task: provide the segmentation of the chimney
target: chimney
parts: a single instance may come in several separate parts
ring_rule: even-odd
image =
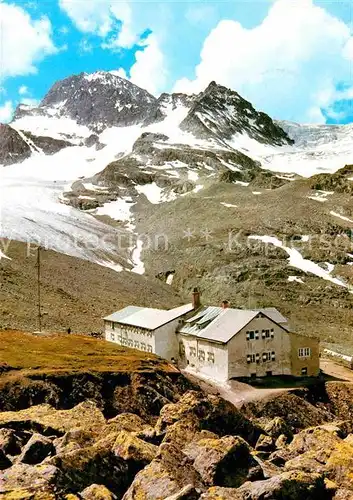
[[[222,307],[222,309],[226,309],[230,307],[229,301],[228,300],[224,300],[221,305]]]
[[[201,305],[201,298],[200,300],[201,294],[197,287],[195,287],[192,293],[192,303],[193,307],[195,310],[199,308]]]

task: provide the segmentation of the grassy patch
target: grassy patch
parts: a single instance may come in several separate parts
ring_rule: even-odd
[[[154,355],[119,346],[105,341],[77,335],[58,334],[44,337],[17,331],[0,331],[0,365],[8,365],[11,369],[5,371],[3,377],[15,374],[19,376],[19,369],[21,375],[57,372],[78,372],[82,371],[101,372],[125,372],[148,371],[176,371],[173,367],[163,360]]]

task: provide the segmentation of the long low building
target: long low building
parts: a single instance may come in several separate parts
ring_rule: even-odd
[[[105,332],[106,340],[125,346],[157,354],[168,360],[177,361],[179,366],[211,379],[223,382],[233,378],[274,376],[281,375],[304,376],[317,376],[319,372],[319,343],[318,339],[293,332],[284,316],[276,308],[251,309],[247,310],[230,308],[228,302],[224,301],[220,307],[201,307],[200,294],[196,288],[192,296],[192,303],[169,310],[154,309],[129,306],[105,318]]]

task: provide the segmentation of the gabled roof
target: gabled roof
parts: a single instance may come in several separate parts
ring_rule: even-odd
[[[104,318],[107,321],[118,322],[130,316],[135,313],[144,309],[145,308],[134,306],[128,306]]]
[[[268,307],[270,308],[255,309],[256,311],[261,312],[264,314],[273,321],[283,326],[283,324],[287,324],[288,323],[288,319],[283,316],[275,307]]]
[[[224,309],[220,307],[204,307],[194,316],[188,319],[179,330],[180,333],[191,335],[204,339],[223,343],[227,343],[241,330],[260,313],[261,313],[285,329],[287,321],[285,317],[274,308],[255,310],[247,310],[228,308]],[[278,318],[277,322],[274,318]]]
[[[112,321],[121,324],[143,328],[150,330],[154,330],[194,310],[192,304],[187,304],[170,310],[167,310],[129,306],[105,318],[106,321]]]

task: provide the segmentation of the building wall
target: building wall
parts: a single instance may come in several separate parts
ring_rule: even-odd
[[[320,369],[320,363],[319,340],[314,338],[310,338],[296,333],[291,333],[291,358],[292,364],[291,371],[294,376],[299,376],[306,375],[302,372],[303,368],[307,370],[307,376],[318,376]],[[310,355],[306,357],[299,357],[299,349],[305,349],[310,348]]]
[[[124,325],[118,323],[114,323],[114,329],[111,321],[105,321],[105,337],[107,341],[115,342],[119,345],[125,346],[148,352],[152,352],[170,361],[172,358],[177,359],[178,353],[178,344],[175,332],[178,324],[178,320],[175,320],[155,330],[151,331],[146,329]]]
[[[253,320],[235,336],[231,340],[228,344],[229,356],[229,378],[240,377],[263,377],[272,372],[272,375],[291,375],[291,351],[290,334],[285,330],[267,318],[263,317]],[[248,339],[246,334],[253,331],[258,338]],[[263,330],[270,330],[270,338],[263,338]],[[266,353],[271,353],[270,360],[264,360],[263,355]],[[251,361],[248,363],[248,356],[251,356]],[[255,355],[255,361],[252,359]],[[274,353],[274,358],[271,354]]]
[[[114,323],[114,327],[111,321],[105,321],[105,337],[107,341],[114,342],[120,345],[148,352],[155,352],[155,337],[154,332],[145,329]]]
[[[180,319],[176,319],[159,328],[154,331],[155,345],[155,353],[160,356],[170,361],[173,357],[177,361],[178,355],[178,342],[176,334],[176,330]]]
[[[197,374],[222,382],[227,381],[228,379],[228,351],[226,345],[208,341],[192,336],[181,334],[177,334],[179,349],[178,363],[181,369],[187,367]]]

